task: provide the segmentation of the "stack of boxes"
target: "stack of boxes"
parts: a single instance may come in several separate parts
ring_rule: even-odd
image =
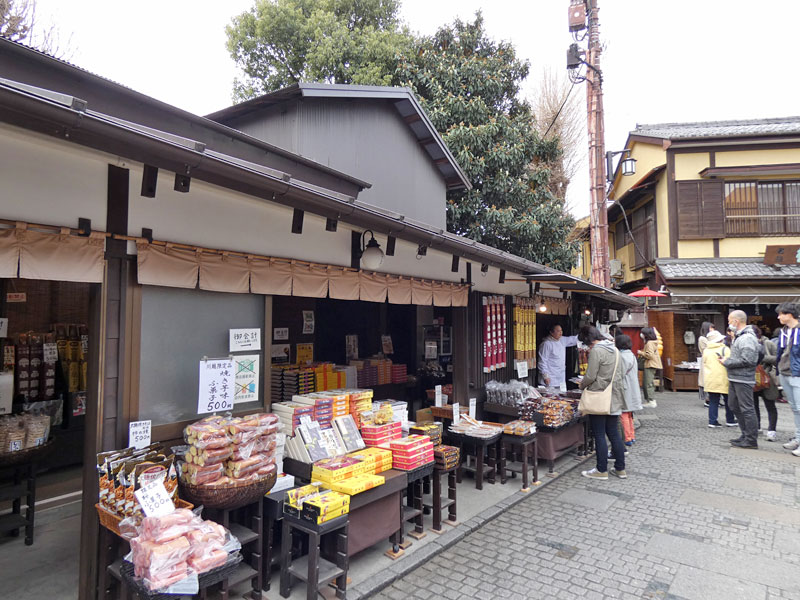
[[[283,513],[314,523],[320,524],[348,513],[350,504],[350,496],[333,491],[320,490],[317,485],[307,485],[288,491],[283,506]]]
[[[322,391],[340,388],[346,386],[346,375],[344,371],[336,368],[333,363],[322,363],[314,367],[316,391]]]
[[[373,391],[370,389],[352,389],[350,390],[342,390],[349,394],[349,404],[350,412],[359,428],[361,425],[361,413],[371,411],[372,409],[372,403]]]
[[[435,446],[439,446],[442,442],[442,423],[419,423],[409,429],[409,433],[413,435],[428,435]]]
[[[376,424],[364,424],[361,428],[361,435],[367,447],[375,447],[402,438],[402,432],[401,424],[397,422],[393,422],[378,425]]]
[[[311,418],[319,423],[322,429],[326,429],[330,428],[333,417],[333,399],[323,394],[314,393],[312,394],[293,396],[292,402],[303,405],[312,407],[313,413]]]
[[[460,451],[458,447],[443,445],[439,445],[434,448],[434,453],[435,463],[437,467],[443,470],[449,470],[459,465]]]
[[[273,366],[272,369],[271,388],[273,401],[289,401],[293,396],[310,393],[315,391],[315,386],[314,371],[311,369],[298,369],[297,367]]]
[[[293,402],[272,403],[272,410],[278,417],[283,427],[283,431],[289,435],[293,435],[295,430],[299,424],[302,416],[307,416],[313,419],[314,410],[314,406]]]
[[[361,461],[363,465],[364,473],[377,475],[392,468],[393,462],[393,456],[391,450],[385,448],[373,447],[369,447],[353,452],[347,455]]]
[[[390,446],[393,456],[393,468],[399,470],[410,471],[423,466],[434,462],[434,456],[433,443],[428,435],[410,435],[406,438],[390,442]]]
[[[391,369],[391,383],[396,384],[403,384],[407,383],[408,378],[407,373],[407,365],[403,364],[392,364]]]
[[[378,367],[361,363],[361,366],[355,365],[358,367],[357,376],[357,384],[359,388],[369,388],[378,385]]]
[[[325,393],[332,399],[333,417],[344,416],[350,413],[349,402],[349,395],[341,392],[335,393],[331,391]]]

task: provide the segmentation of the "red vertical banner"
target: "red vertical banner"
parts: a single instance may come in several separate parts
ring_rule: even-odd
[[[484,325],[483,330],[483,369],[484,373],[489,373],[489,354],[490,324],[489,311],[487,297],[482,297]]]
[[[507,318],[505,298],[502,296],[499,296],[501,312],[501,340],[500,367],[505,367],[507,363],[508,345],[508,341]]]

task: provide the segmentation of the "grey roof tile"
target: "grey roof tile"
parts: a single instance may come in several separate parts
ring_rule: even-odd
[[[676,123],[648,124],[637,124],[635,129],[629,134],[664,139],[718,138],[763,135],[775,135],[800,134],[800,115],[788,117],[740,120]]]
[[[763,264],[763,258],[748,258],[690,259],[657,259],[656,263],[662,275],[666,280],[688,278],[704,278],[712,280],[774,279],[772,280],[800,279],[800,265],[787,265],[778,267]]]

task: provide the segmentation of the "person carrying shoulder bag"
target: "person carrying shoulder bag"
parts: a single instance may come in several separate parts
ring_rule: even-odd
[[[582,476],[594,479],[608,480],[608,448],[606,436],[611,445],[615,461],[611,474],[623,479],[628,478],[625,469],[625,447],[619,432],[619,416],[625,407],[623,373],[619,358],[620,354],[612,342],[608,339],[593,326],[583,326],[580,331],[578,338],[581,343],[590,347],[587,368],[580,385],[581,390],[585,390],[599,395],[610,388],[610,401],[607,414],[588,414],[595,442],[596,458],[596,468],[582,472]]]

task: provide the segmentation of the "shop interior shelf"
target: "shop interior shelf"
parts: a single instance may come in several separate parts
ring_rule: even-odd
[[[243,525],[236,523],[231,523],[228,527],[230,531],[239,541],[243,546],[256,539],[259,537],[259,533],[248,528]]]
[[[451,499],[446,496],[441,496],[441,509],[443,510],[448,507],[455,503],[455,500]],[[424,508],[429,510],[433,508],[433,500],[432,496],[428,495],[423,498],[423,504]]]
[[[27,526],[28,522],[25,518],[17,514],[13,514],[0,515],[0,531],[12,531]]]
[[[20,484],[0,487],[0,501],[15,499],[25,496],[27,493],[27,483],[22,483]]]
[[[319,572],[318,585],[322,586],[330,582],[345,573],[345,571],[326,559],[319,558]],[[308,581],[308,556],[304,556],[293,561],[289,568],[290,574],[303,581]]]
[[[257,576],[257,571],[253,568],[243,562],[238,565],[238,566],[234,572],[228,577],[228,587],[233,587],[241,583],[251,579]]]

